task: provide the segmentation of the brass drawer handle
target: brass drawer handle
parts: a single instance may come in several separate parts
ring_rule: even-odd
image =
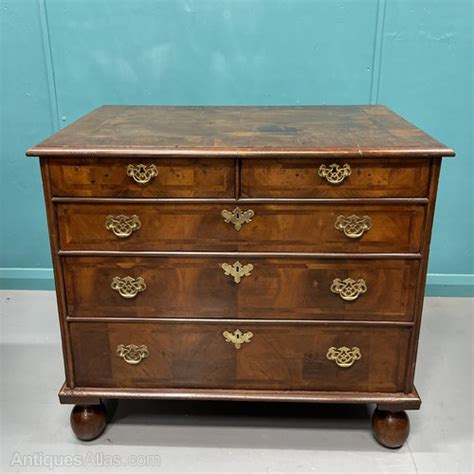
[[[232,223],[237,231],[241,229],[243,224],[250,223],[255,214],[253,210],[249,209],[243,212],[238,206],[232,211],[224,210],[220,213],[224,219],[226,223]]]
[[[372,226],[372,222],[370,217],[366,215],[361,217],[356,215],[352,215],[348,217],[342,216],[344,215],[339,215],[336,220],[335,225],[336,229],[343,232],[346,237],[353,238],[358,238],[362,236],[366,231],[370,230]]]
[[[124,215],[118,215],[116,216],[110,215],[106,217],[105,224],[105,228],[113,232],[117,237],[122,238],[126,238],[130,236],[133,232],[139,230],[141,227],[141,221],[137,215],[128,216]]]
[[[149,182],[158,175],[158,171],[157,167],[153,164],[149,165],[140,164],[136,165],[130,164],[127,167],[127,175],[135,180],[134,181],[140,184],[145,184]]]
[[[250,332],[243,333],[238,329],[232,333],[225,331],[222,333],[227,343],[228,342],[234,344],[235,348],[239,350],[243,343],[250,343],[254,333]]]
[[[149,353],[148,349],[146,345],[140,345],[140,346],[133,344],[123,345],[125,344],[118,344],[116,351],[117,356],[123,358],[125,362],[131,365],[136,365],[140,363],[145,358],[149,357]]]
[[[111,284],[111,288],[119,293],[123,297],[128,299],[133,298],[139,293],[145,291],[146,287],[145,280],[141,277],[135,278],[128,276],[123,278],[118,277],[114,277]]]
[[[327,359],[335,362],[338,366],[343,368],[347,368],[351,367],[354,363],[362,357],[361,352],[359,348],[355,346],[351,348],[344,346],[338,348],[334,347],[330,347],[326,355]]]
[[[334,184],[340,184],[347,177],[351,175],[352,171],[350,165],[346,163],[341,166],[334,163],[329,165],[321,164],[318,171],[319,176],[326,179],[329,183]]]
[[[352,278],[347,278],[343,280],[338,278],[334,279],[330,289],[333,293],[338,294],[343,300],[348,301],[352,301],[356,300],[359,296],[367,291],[367,285],[364,279],[353,280]]]
[[[222,263],[221,266],[225,273],[225,275],[229,275],[233,277],[235,283],[239,284],[243,276],[251,276],[251,272],[255,267],[251,264],[242,265],[238,260],[232,265],[226,263]]]

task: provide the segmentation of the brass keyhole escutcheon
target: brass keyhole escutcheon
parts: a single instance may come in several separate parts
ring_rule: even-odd
[[[253,210],[249,209],[243,212],[238,206],[233,211],[225,210],[222,211],[221,214],[224,219],[226,223],[232,223],[237,231],[241,230],[243,224],[250,223],[255,214]]]
[[[251,331],[243,333],[239,328],[232,333],[227,331],[223,331],[223,335],[226,341],[233,344],[236,349],[240,349],[243,343],[250,343],[254,333],[250,332]]]
[[[240,283],[242,278],[246,276],[250,276],[251,272],[254,268],[253,264],[248,264],[244,265],[237,261],[231,265],[227,263],[221,263],[221,267],[224,271],[225,275],[229,275],[233,277],[235,283],[238,284]]]

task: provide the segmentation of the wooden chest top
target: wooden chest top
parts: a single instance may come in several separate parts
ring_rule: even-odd
[[[357,158],[366,157],[419,157],[454,156],[454,152],[396,114],[383,106],[316,106],[294,107],[175,107],[153,106],[103,106],[94,111],[36,146],[28,149],[27,156],[54,156],[137,157],[156,156],[181,157],[185,156],[228,157],[272,157],[292,156]]]

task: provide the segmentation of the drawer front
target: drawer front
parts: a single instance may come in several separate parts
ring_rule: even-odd
[[[49,171],[53,196],[112,197],[158,197],[181,198],[234,197],[235,179],[234,160],[205,160],[187,159],[161,160],[143,159],[136,161],[123,158],[122,159],[80,160],[51,160],[49,164]]]
[[[259,258],[242,256],[238,258],[220,257],[166,257],[146,258],[120,257],[68,257],[64,259],[64,269],[68,315],[74,317],[148,317],[300,319],[394,320],[407,321],[412,320],[417,275],[419,264],[417,260],[339,260],[283,258]],[[221,266],[226,263],[233,267],[229,273]],[[234,265],[238,260],[243,264],[243,270]],[[254,267],[249,271],[245,271],[245,264]]]
[[[231,325],[219,323],[74,323],[70,324],[75,377],[77,386],[94,387],[238,388],[245,389],[323,390],[378,391],[391,392],[402,391],[408,350],[410,330],[402,328],[322,326],[303,324],[255,323],[251,325]]]
[[[243,211],[251,211],[251,221],[240,224],[223,217],[222,211],[234,211],[235,204],[58,204],[58,209],[61,250],[150,251],[240,251],[295,252],[419,252],[425,211],[424,205],[392,204],[381,205],[297,204],[261,204],[241,205]]]
[[[241,171],[241,185],[242,195],[246,197],[262,198],[269,197],[307,198],[326,197],[359,197],[374,198],[393,197],[425,197],[428,193],[430,162],[424,159],[358,160],[329,160],[279,159],[277,160],[243,160]]]

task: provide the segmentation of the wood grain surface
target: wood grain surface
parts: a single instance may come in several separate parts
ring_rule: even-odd
[[[113,156],[118,159],[133,156],[166,156],[181,157],[185,155],[204,156],[234,156],[251,157],[291,155],[324,156],[341,156],[349,158],[399,156],[451,156],[455,153],[384,106],[361,106],[267,107],[170,107],[148,106],[103,106],[60,131],[37,146],[28,150],[27,154],[33,156]]]
[[[219,388],[307,390],[351,390],[397,392],[403,386],[410,329],[399,328],[348,328],[333,326],[318,327],[313,326],[266,323],[227,324],[215,323],[70,323],[75,373],[78,385],[88,387],[148,387]],[[331,346],[359,347],[362,357],[349,368],[340,367],[325,356]],[[115,353],[119,344],[147,345],[149,356],[136,365],[130,365]],[[222,332],[237,330],[254,333],[251,341],[236,349],[232,343],[226,342]]]
[[[252,263],[254,267],[250,275],[236,284],[231,276],[226,276],[220,265],[223,261],[233,263],[236,259],[222,256],[201,258],[179,257],[146,258],[120,257],[65,257],[64,264],[68,316],[73,317],[135,317],[200,318],[325,319],[400,321],[411,321],[413,317],[417,273],[419,266],[419,260],[323,260],[303,258],[247,258],[243,255],[239,260],[243,263]],[[346,301],[330,290],[335,278],[364,279],[368,290],[353,301]],[[146,290],[139,293],[133,298],[125,298],[111,288],[111,282],[115,276],[122,277],[144,278]]]
[[[99,161],[88,159],[69,160],[65,159],[51,160],[49,169],[53,196],[61,196],[134,197],[204,198],[213,197],[234,197],[235,193],[234,187],[235,181],[234,160],[229,159],[215,160],[198,159],[152,160],[148,159],[123,161],[117,163],[117,159],[104,159]],[[143,164],[147,166],[155,165],[158,173],[149,183],[139,184],[127,175],[127,164]]]
[[[281,252],[419,252],[425,209],[423,205],[401,204],[295,204],[251,204],[242,209],[252,209],[255,214],[250,223],[244,225],[239,232],[231,223],[226,223],[221,214],[223,209],[234,210],[233,204],[147,204],[113,203],[81,204],[66,203],[57,205],[61,250],[110,250],[133,251],[159,250],[190,251],[256,251]],[[372,222],[372,228],[359,238],[350,238],[334,227],[339,215],[350,216],[354,214],[360,216],[369,216]],[[142,227],[126,238],[118,238],[104,226],[107,215],[123,215],[131,216],[138,215]]]
[[[329,160],[319,159],[294,159],[254,160],[242,160],[241,181],[241,193],[243,197],[264,198],[316,198],[320,197],[341,198],[355,198],[426,197],[428,192],[429,172],[429,160],[423,159],[404,159],[354,160],[347,163],[351,169],[351,174],[344,179],[340,184],[333,184],[317,174],[321,165],[329,166],[333,164],[343,166],[346,162],[340,159]]]

